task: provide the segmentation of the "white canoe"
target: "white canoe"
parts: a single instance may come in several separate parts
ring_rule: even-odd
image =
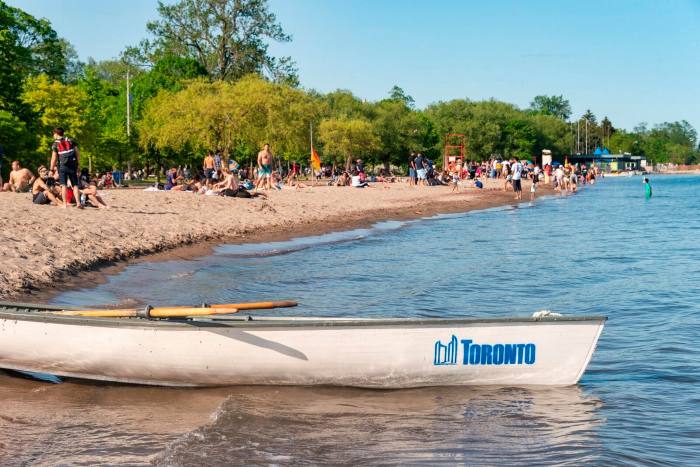
[[[521,386],[528,385],[572,385],[577,383],[590,361],[606,319],[600,316],[587,317],[395,319],[305,318],[238,316],[205,319],[165,320],[97,318],[46,315],[56,307],[0,302],[0,368],[95,380],[167,386],[284,385],[328,385],[376,388],[402,388],[428,386],[471,385]]]

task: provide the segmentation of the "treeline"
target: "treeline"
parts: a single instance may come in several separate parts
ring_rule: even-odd
[[[570,103],[562,96],[536,96],[527,110],[497,100],[475,101],[464,99],[433,103],[423,110],[415,107],[412,97],[395,85],[384,99],[370,103],[343,89],[326,94],[300,88],[294,62],[288,57],[272,57],[268,52],[268,41],[290,41],[264,0],[182,0],[172,5],[159,5],[160,19],[147,25],[151,38],[125,50],[119,60],[79,63],[72,47],[55,33],[47,19],[38,19],[0,1],[0,143],[5,147],[5,160],[16,159],[31,167],[47,162],[52,126],[61,126],[80,143],[84,163],[96,171],[131,165],[152,167],[170,164],[200,164],[204,151],[218,148],[243,163],[252,159],[263,143],[271,143],[274,154],[284,160],[308,161],[310,131],[324,163],[346,164],[349,159],[362,158],[369,164],[404,165],[410,151],[420,151],[440,163],[446,133],[465,134],[468,159],[481,160],[496,156],[530,159],[549,148],[560,161],[570,154],[607,146],[610,151],[643,155],[654,162],[695,163],[699,159],[697,133],[687,121],[664,123],[650,128],[644,123],[630,131],[615,128],[606,117],[599,122],[590,110],[572,123]]]

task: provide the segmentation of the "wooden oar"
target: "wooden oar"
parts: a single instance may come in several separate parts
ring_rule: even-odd
[[[67,316],[99,317],[120,318],[132,317],[153,318],[166,318],[196,316],[205,316],[214,315],[233,314],[239,311],[237,308],[229,307],[206,308],[198,307],[163,307],[155,308],[147,307],[143,309],[112,309],[90,310],[73,310],[49,312],[49,314]]]
[[[204,307],[196,307],[180,306],[137,309],[108,309],[86,310],[76,310],[49,312],[51,314],[67,316],[106,317],[116,318],[125,317],[160,318],[230,314],[236,313],[240,310],[269,309],[283,307],[293,307],[298,305],[297,301],[283,300],[281,301],[254,302],[227,304],[214,304]]]
[[[236,308],[239,310],[266,309],[278,308],[285,307],[294,307],[298,305],[297,301],[287,300],[283,300],[279,301],[255,302],[240,303],[224,304],[216,304],[208,305],[212,308]]]

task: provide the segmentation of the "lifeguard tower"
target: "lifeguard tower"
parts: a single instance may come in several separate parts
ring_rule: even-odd
[[[453,171],[456,166],[464,167],[465,147],[465,134],[447,134],[445,140],[443,169],[446,170]]]

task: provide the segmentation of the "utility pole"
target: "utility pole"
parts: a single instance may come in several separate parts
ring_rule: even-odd
[[[131,104],[130,81],[130,72],[127,68],[126,81],[126,116],[127,150],[127,170],[129,174],[129,177],[131,177],[131,169],[132,171],[131,162]]]
[[[130,132],[131,118],[131,107],[130,84],[130,73],[127,69],[126,80],[126,116],[127,120],[126,122],[127,140],[130,141],[131,131]]]
[[[580,154],[581,152],[580,137],[580,117],[577,121],[576,143],[576,150],[577,154]]]

